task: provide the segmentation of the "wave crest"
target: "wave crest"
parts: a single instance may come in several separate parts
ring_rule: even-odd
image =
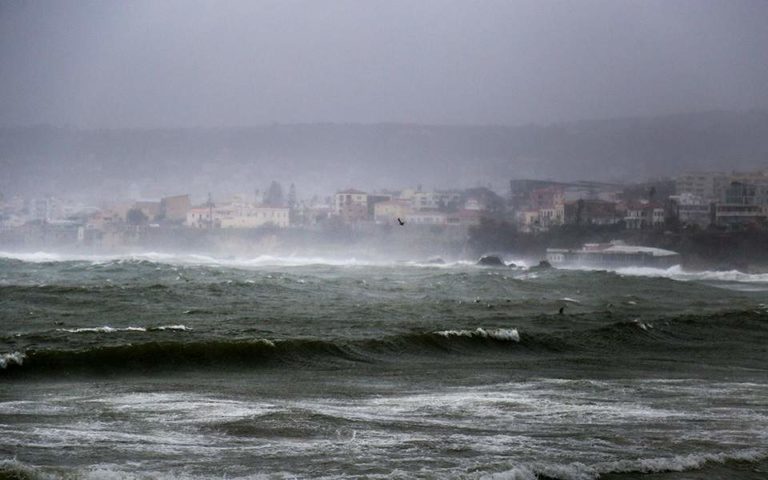
[[[24,353],[18,352],[14,352],[12,353],[0,354],[0,368],[4,369],[13,364],[21,366],[26,356]]]
[[[505,471],[480,477],[489,480],[535,480],[543,477],[564,480],[595,480],[606,474],[680,472],[700,469],[711,463],[723,464],[730,461],[741,461],[754,462],[764,460],[768,455],[766,450],[752,449],[729,452],[692,454],[667,457],[662,457],[604,462],[588,465],[578,462],[563,464],[536,463],[528,465],[521,465]]]
[[[447,330],[434,332],[434,334],[444,337],[469,337],[490,338],[503,341],[509,341],[520,342],[520,337],[517,329],[503,329],[499,328],[495,329],[490,329],[478,328],[474,330]]]

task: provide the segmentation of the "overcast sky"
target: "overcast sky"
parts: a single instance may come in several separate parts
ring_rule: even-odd
[[[0,125],[52,124],[88,127],[225,126],[307,122],[399,122],[441,124],[508,124],[545,123],[590,118],[648,115],[716,109],[743,110],[768,107],[768,1],[708,0],[503,1],[403,0],[158,1],[0,1]]]

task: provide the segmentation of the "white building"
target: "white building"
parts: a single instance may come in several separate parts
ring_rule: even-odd
[[[436,211],[418,211],[405,215],[405,222],[408,223],[424,225],[443,225],[447,224],[447,214]]]
[[[186,225],[197,228],[256,228],[269,225],[284,228],[290,226],[289,208],[285,207],[272,207],[256,205],[248,203],[231,203],[214,207],[203,206],[190,209],[187,215]]]
[[[350,222],[364,221],[368,219],[369,214],[368,201],[368,193],[353,189],[348,189],[336,193],[334,197],[334,214],[340,217],[345,221]]]

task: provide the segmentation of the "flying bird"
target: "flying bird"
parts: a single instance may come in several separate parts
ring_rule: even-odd
[[[405,224],[405,222],[398,217],[397,220],[400,226],[406,225]]]

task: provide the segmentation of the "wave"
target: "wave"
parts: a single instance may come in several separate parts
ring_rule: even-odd
[[[753,464],[764,461],[768,458],[768,453],[765,449],[753,448],[727,452],[703,453],[658,457],[618,460],[587,464],[580,462],[564,463],[534,462],[518,465],[503,471],[492,473],[474,472],[470,474],[444,475],[448,478],[469,478],[487,480],[596,480],[607,475],[633,474],[630,478],[637,478],[634,474],[657,474],[671,472],[690,472],[720,465],[730,465],[735,468],[728,469],[728,478],[738,478],[744,467],[737,468],[735,462]],[[132,472],[93,467],[81,470],[50,467],[41,468],[13,459],[0,460],[0,478],[19,479],[111,478],[180,478],[171,473],[151,472]],[[183,478],[204,478],[196,476],[183,475]],[[240,477],[230,477],[226,478],[253,478],[252,476]],[[748,467],[752,471],[758,471]]]
[[[452,336],[457,337],[470,337],[491,338],[503,341],[513,341],[518,342],[521,340],[517,329],[488,329],[478,328],[474,330],[447,330],[434,332],[434,334],[442,336],[447,338]]]
[[[625,267],[608,270],[620,275],[641,277],[666,278],[678,281],[721,282],[744,283],[768,284],[768,273],[747,273],[736,270],[722,271],[713,271],[709,270],[699,271],[691,271],[683,269],[679,264],[665,269],[649,267]],[[562,270],[581,271],[590,272],[607,270],[602,268],[578,267],[567,267]]]
[[[46,252],[42,251],[27,253],[0,251],[0,259],[7,259],[30,263],[84,262],[95,265],[142,263],[161,264],[175,266],[191,266],[237,268],[322,266],[341,267],[401,267],[449,269],[474,267],[476,262],[472,260],[455,260],[438,263],[417,260],[403,261],[386,259],[327,256],[273,255],[265,254],[252,257],[219,257],[207,255],[154,252],[141,252],[118,254],[70,254]],[[620,275],[641,277],[666,278],[678,281],[714,282],[744,284],[768,285],[768,273],[747,273],[736,270],[724,271],[685,271],[679,264],[666,269],[647,267],[626,267],[610,270]],[[586,271],[605,270],[586,267],[574,266],[557,269],[569,271]],[[526,261],[517,259],[512,262],[518,265],[527,266]]]
[[[75,333],[108,333],[131,332],[172,331],[189,331],[193,329],[184,325],[164,325],[166,326],[148,327],[135,327],[131,326],[127,327],[118,327],[116,328],[108,326],[96,327],[89,327],[65,329],[57,329],[58,332]]]
[[[747,449],[729,452],[709,453],[698,453],[675,456],[601,462],[590,465],[578,462],[567,464],[533,463],[528,465],[521,465],[505,471],[480,477],[489,480],[537,480],[543,478],[563,480],[588,480],[597,479],[606,474],[618,474],[633,473],[646,474],[668,472],[681,472],[700,469],[710,464],[724,464],[730,462],[758,462],[768,458],[768,452],[760,449]]]
[[[388,260],[364,259],[342,257],[322,256],[280,255],[260,255],[253,257],[219,257],[197,254],[184,254],[153,252],[143,252],[120,254],[65,254],[45,252],[21,253],[0,251],[0,258],[32,263],[86,262],[94,264],[145,262],[161,264],[195,266],[248,267],[273,266],[281,267],[321,265],[336,266],[431,266],[457,266],[471,263],[461,261],[440,265],[428,263],[410,262],[403,262]]]
[[[351,362],[374,363],[405,362],[421,358],[435,358],[446,355],[476,357],[505,355],[543,357],[562,354],[599,358],[636,358],[649,353],[656,358],[687,358],[693,353],[700,359],[705,352],[710,352],[715,363],[720,364],[727,355],[731,366],[752,365],[759,359],[761,366],[768,334],[767,311],[751,310],[704,316],[691,315],[665,319],[619,321],[590,329],[562,331],[551,333],[533,330],[522,332],[515,328],[499,328],[449,329],[436,331],[404,333],[381,337],[354,339],[276,339],[254,338],[198,340],[185,336],[170,340],[92,347],[81,350],[29,350],[1,355],[0,373],[10,375],[22,372],[116,372],[229,366],[246,368],[283,365],[322,366],[347,365]],[[102,327],[90,329],[72,329],[78,333],[112,333]],[[161,328],[182,330],[183,325],[168,325]]]
[[[16,352],[11,353],[0,354],[0,369],[4,369],[11,365],[16,365],[21,366],[26,356],[24,353]]]
[[[503,348],[512,341],[517,343],[520,339],[517,329],[479,329],[468,331],[461,330],[406,334],[372,339],[346,340],[291,339],[275,340],[261,338],[230,340],[153,342],[93,347],[80,350],[29,350],[23,353],[6,354],[3,358],[8,358],[0,371],[9,374],[24,372],[82,371],[86,372],[137,371],[203,367],[223,365],[249,367],[283,365],[281,364],[328,365],[343,362],[386,362],[407,355],[443,354],[452,352],[465,354],[473,352],[481,354],[489,347]],[[104,332],[103,328],[85,330],[77,333]]]

